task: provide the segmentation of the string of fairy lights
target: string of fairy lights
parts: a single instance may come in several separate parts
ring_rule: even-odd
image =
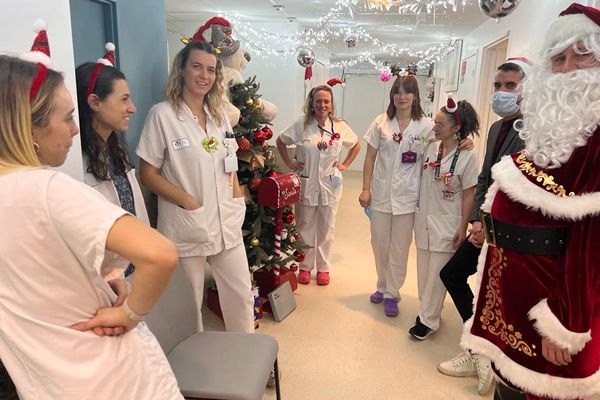
[[[393,59],[401,58],[414,60],[419,69],[425,69],[431,64],[443,59],[457,44],[456,40],[441,43],[431,46],[426,49],[414,50],[408,47],[400,47],[392,43],[385,43],[374,37],[361,26],[341,28],[334,26],[333,20],[344,17],[354,17],[357,8],[361,2],[365,10],[370,11],[408,13],[418,14],[435,12],[436,8],[442,8],[448,11],[456,12],[463,11],[469,0],[337,0],[326,15],[320,18],[317,28],[307,27],[301,31],[289,34],[273,33],[246,22],[239,15],[224,15],[235,27],[235,35],[244,40],[244,45],[254,55],[264,59],[275,57],[286,58],[297,53],[299,49],[321,45],[326,45],[332,41],[340,40],[352,36],[364,51],[353,55],[334,57],[330,64],[330,68],[347,68],[361,64],[368,64],[380,71],[386,68],[386,61],[376,54],[386,54],[386,58]]]

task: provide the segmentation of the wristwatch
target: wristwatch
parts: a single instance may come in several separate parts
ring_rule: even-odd
[[[132,320],[140,322],[144,320],[146,315],[142,315],[138,314],[132,310],[131,309],[128,304],[128,298],[126,298],[122,305],[123,308],[127,317]]]

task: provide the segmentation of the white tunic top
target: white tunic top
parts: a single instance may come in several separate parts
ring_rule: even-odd
[[[180,257],[201,256],[209,256],[234,247],[242,243],[241,227],[244,220],[246,207],[243,197],[233,199],[232,176],[225,172],[225,157],[229,152],[234,157],[237,150],[237,143],[233,140],[233,145],[227,150],[224,144],[225,133],[233,131],[225,117],[223,126],[218,126],[205,106],[207,133],[200,126],[189,108],[183,102],[181,112],[178,116],[169,103],[163,102],[156,105],[149,111],[137,150],[138,156],[156,168],[160,169],[163,176],[170,182],[198,199],[202,206],[195,210],[187,210],[159,196],[157,229],[175,243]],[[209,153],[203,148],[203,140],[210,136],[215,136],[219,143],[217,150]]]
[[[143,323],[121,337],[100,337],[91,332],[82,332],[71,329],[71,325],[92,318],[100,307],[110,307],[116,297],[100,274],[108,233],[115,221],[127,212],[107,202],[99,193],[62,173],[43,169],[0,174],[0,220],[3,226],[0,241],[0,356],[17,386],[22,400],[117,399],[182,399],[167,361],[157,341]]]
[[[283,130],[280,136],[281,141],[288,146],[296,145],[296,155],[298,162],[305,162],[304,169],[299,173],[302,186],[302,195],[300,203],[308,206],[333,205],[341,199],[342,184],[336,185],[334,174],[335,170],[334,163],[338,160],[343,146],[349,150],[357,143],[358,137],[346,123],[341,120],[333,122],[333,131],[340,134],[340,138],[333,141],[333,144],[329,145],[330,136],[326,134],[321,135],[317,122],[314,120],[304,129],[304,117],[298,120]],[[327,150],[319,150],[316,145],[323,140],[327,143]],[[327,120],[324,127],[327,131],[331,131],[331,120]]]
[[[478,166],[476,152],[469,150],[461,150],[448,189],[454,194],[449,198],[443,198],[442,192],[446,189],[443,180],[435,179],[435,168],[428,166],[422,170],[419,203],[415,215],[415,243],[418,248],[432,251],[445,252],[454,252],[452,241],[454,235],[461,224],[463,191],[476,185],[478,176]],[[436,142],[428,145],[423,155],[423,160],[421,167],[437,160],[438,149],[441,142]],[[456,149],[441,159],[440,176],[450,170]]]
[[[364,137],[365,141],[378,151],[371,182],[371,209],[383,213],[390,213],[394,215],[413,213],[416,208],[419,194],[420,174],[422,163],[422,154],[426,144],[434,138],[431,121],[425,117],[417,121],[411,120],[404,132],[400,144],[393,140],[393,134],[399,132],[399,127],[396,118],[390,120],[384,112],[375,118]],[[402,154],[410,151],[416,153],[416,163],[403,163]]]
[[[84,182],[89,186],[93,188],[103,195],[109,202],[120,207],[121,205],[117,191],[112,181],[110,180],[99,181],[93,174],[87,171],[87,157],[84,156],[84,164],[86,167],[84,171]],[[135,171],[132,167],[126,174],[132,189],[134,200],[136,216],[139,220],[149,226],[150,225],[144,199],[139,184],[135,175]],[[129,264],[127,260],[113,252],[107,251],[105,257],[101,270],[101,275],[106,278],[110,273],[110,277],[115,276],[114,269],[125,270]]]

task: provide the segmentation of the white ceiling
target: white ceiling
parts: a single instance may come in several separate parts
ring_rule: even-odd
[[[403,48],[408,47],[412,50],[424,50],[432,46],[458,38],[462,38],[489,18],[479,10],[477,0],[468,0],[466,8],[459,7],[456,13],[442,7],[436,7],[435,13],[407,14],[400,14],[393,8],[386,12],[365,10],[364,0],[359,0],[353,7],[353,17],[347,9],[340,17],[330,20],[331,25],[335,30],[356,26],[361,27],[374,37],[385,43],[392,43]],[[325,16],[335,4],[336,0],[166,0],[167,19],[171,21],[197,21],[199,27],[206,19],[206,15],[222,13],[229,15],[239,15],[240,21],[252,23],[259,29],[261,23],[268,22],[271,28],[274,22],[279,22],[283,25],[290,24],[289,19],[295,16],[295,22],[301,26],[316,29],[319,25],[319,19]],[[377,49],[363,42],[351,49],[346,47],[343,38],[332,40],[325,45],[332,54],[332,60],[371,51],[379,59],[390,57],[385,54],[378,54]],[[273,5],[284,5],[284,8],[278,11]],[[413,60],[395,60],[390,61],[412,61]]]

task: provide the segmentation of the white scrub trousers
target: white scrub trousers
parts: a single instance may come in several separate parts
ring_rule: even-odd
[[[303,241],[308,245],[313,247],[305,250],[305,259],[300,265],[300,270],[311,271],[316,266],[318,272],[329,272],[330,268],[330,256],[334,238],[335,228],[335,220],[338,204],[323,206],[307,206],[300,204],[296,204],[296,228],[301,235]]]
[[[440,318],[446,293],[446,289],[439,275],[440,271],[452,257],[454,253],[430,251],[417,248],[417,258],[418,288],[420,304],[419,318],[422,323],[434,331],[438,330],[440,322]]]
[[[211,267],[213,276],[217,285],[220,305],[227,331],[254,333],[254,299],[251,289],[251,282],[244,244],[240,243],[240,245],[210,256],[179,257],[179,263],[184,269],[191,282],[195,295],[195,299],[198,312],[198,323],[197,328],[198,332],[203,331],[202,312],[201,313],[204,293],[204,276],[205,264],[207,260]]]
[[[373,210],[371,218],[371,243],[373,251],[377,273],[377,291],[383,293],[385,298],[393,298],[400,299],[399,289],[403,286],[406,277],[409,248],[413,237],[414,217],[414,213],[398,215],[393,215],[390,213],[383,213]]]

